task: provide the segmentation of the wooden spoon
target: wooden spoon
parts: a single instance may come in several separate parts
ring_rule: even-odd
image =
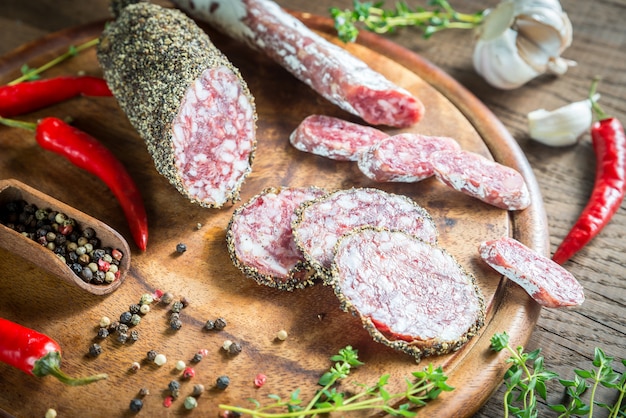
[[[39,267],[93,294],[100,295],[109,294],[118,288],[124,280],[130,265],[130,250],[128,244],[120,234],[104,223],[29,186],[13,179],[0,180],[0,205],[12,201],[21,199],[40,208],[48,208],[61,212],[74,219],[83,228],[90,227],[94,229],[103,246],[119,249],[124,255],[120,262],[119,269],[120,275],[118,279],[109,284],[90,284],[85,282],[78,276],[54,253],[33,240],[5,226],[0,223],[0,246],[34,263]]]

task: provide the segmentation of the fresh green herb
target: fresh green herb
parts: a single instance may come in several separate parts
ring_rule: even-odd
[[[67,51],[41,66],[36,68],[32,68],[25,64],[21,67],[22,76],[8,83],[8,85],[15,85],[25,81],[30,81],[38,79],[41,73],[66,60],[75,56],[82,51],[92,47],[98,44],[99,40],[97,37],[77,46],[70,46]]]
[[[438,31],[451,28],[462,29],[469,29],[477,27],[484,20],[485,10],[471,14],[457,12],[446,0],[428,0],[427,5],[431,6],[431,10],[421,8],[411,9],[406,2],[398,1],[394,9],[383,9],[384,2],[362,2],[358,0],[353,0],[353,9],[341,9],[334,7],[330,9],[330,13],[334,20],[334,25],[340,39],[346,42],[353,42],[358,38],[359,26],[364,26],[368,30],[380,34],[392,32],[399,27],[415,27],[422,28],[424,38],[428,38]]]
[[[300,389],[294,390],[288,399],[283,399],[277,395],[267,395],[273,402],[263,407],[258,400],[250,399],[255,409],[226,405],[220,405],[221,409],[250,415],[254,417],[273,417],[278,418],[315,416],[335,412],[372,411],[377,410],[394,416],[413,417],[418,413],[411,409],[425,405],[430,400],[437,398],[441,392],[454,390],[446,382],[447,378],[441,367],[434,368],[431,364],[422,371],[412,372],[413,379],[406,379],[406,390],[398,393],[390,393],[386,388],[390,375],[384,375],[372,386],[358,385],[362,390],[356,394],[349,394],[338,391],[334,384],[348,376],[352,369],[364,364],[358,360],[358,351],[349,345],[330,358],[335,364],[319,378],[318,384],[322,387],[306,405],[300,397]],[[407,402],[396,405],[403,400]]]
[[[546,382],[555,378],[563,386],[569,401],[565,404],[548,404],[549,408],[559,413],[558,418],[584,416],[593,417],[595,407],[603,408],[609,411],[609,418],[626,417],[626,373],[621,374],[614,370],[612,366],[614,358],[608,356],[599,348],[595,349],[594,359],[592,363],[594,367],[590,370],[574,370],[575,375],[573,380],[558,379],[558,374],[545,369],[544,359],[540,354],[540,349],[526,353],[521,345],[514,349],[509,345],[509,336],[505,332],[494,335],[491,339],[491,349],[498,352],[506,349],[512,354],[506,361],[511,364],[504,377],[504,383],[507,388],[504,397],[504,418],[511,416],[527,418],[538,416],[537,405],[537,395],[546,401],[547,394]],[[600,386],[616,390],[618,394],[613,404],[600,403],[596,400],[597,390]],[[591,387],[588,401],[582,399]],[[626,367],[626,359],[620,362]],[[592,381],[590,386],[587,381]]]

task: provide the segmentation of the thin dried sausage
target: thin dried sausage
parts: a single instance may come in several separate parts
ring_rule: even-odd
[[[528,188],[523,177],[518,171],[486,158],[479,154],[464,150],[459,151],[439,151],[432,154],[431,161],[435,170],[435,176],[442,182],[452,188],[494,206],[508,210],[522,210],[529,206],[531,202]]]
[[[480,257],[489,265],[504,276],[518,284],[540,305],[551,308],[580,305],[584,302],[584,292],[583,288],[574,276],[557,263],[539,254],[515,239],[507,237],[482,242],[479,247]]]
[[[389,136],[388,134],[376,128],[358,124],[342,119],[330,116],[320,115],[310,115],[302,121],[290,136],[290,143],[298,150],[341,161],[357,161],[361,152]]]
[[[274,2],[269,0],[174,0],[175,4],[197,19],[204,20],[227,35],[264,52],[296,77],[332,103],[344,110],[360,117],[369,124],[407,127],[418,122],[424,113],[423,103],[409,92],[393,83],[346,50],[328,41],[308,28]]]
[[[377,182],[418,182],[434,175],[434,168],[430,160],[432,153],[443,150],[460,150],[460,144],[454,139],[449,137],[429,136],[413,133],[403,133],[383,139],[362,152],[358,157],[358,166],[361,172],[371,179]]]

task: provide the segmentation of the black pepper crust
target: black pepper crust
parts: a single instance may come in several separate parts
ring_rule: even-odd
[[[199,202],[186,190],[175,168],[171,126],[186,92],[191,85],[206,69],[223,66],[231,70],[239,80],[243,91],[253,109],[255,124],[257,119],[254,98],[239,71],[214,45],[208,36],[194,21],[178,10],[170,9],[144,2],[128,5],[120,11],[118,18],[107,26],[101,36],[97,51],[97,57],[108,85],[123,111],[145,142],[158,172],[164,176],[185,196],[205,207],[220,207],[212,202]],[[250,168],[229,193],[230,201],[239,200],[239,189]],[[256,140],[248,162],[251,166]]]
[[[368,316],[362,315],[358,310],[344,294],[341,286],[340,273],[334,261],[328,283],[332,288],[340,303],[340,308],[344,311],[352,314],[360,319],[363,326],[377,343],[381,343],[391,348],[408,354],[414,357],[416,362],[420,362],[423,357],[436,356],[450,353],[458,350],[472,338],[477,335],[479,331],[484,325],[486,309],[484,299],[474,276],[461,265],[457,263],[460,272],[469,278],[471,286],[478,299],[479,311],[475,321],[458,340],[450,341],[444,341],[436,339],[423,339],[419,336],[414,336],[414,340],[410,341],[398,339],[379,330]],[[343,238],[367,229],[396,232],[407,234],[406,232],[387,228],[365,226],[353,230],[342,237],[334,247],[334,253],[336,254]],[[424,241],[428,245],[437,248],[444,253],[448,253],[445,249]]]

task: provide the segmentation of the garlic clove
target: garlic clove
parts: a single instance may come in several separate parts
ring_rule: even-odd
[[[591,100],[587,99],[582,101],[575,102],[551,111],[543,109],[539,109],[529,112],[527,116],[528,122],[529,134],[531,138],[543,144],[555,147],[560,147],[572,145],[576,143],[581,135],[588,131],[593,121],[592,107]]]
[[[473,64],[475,69],[488,83],[497,88],[504,89],[513,89],[522,85],[541,74],[541,73],[531,66],[520,56],[516,42],[517,38],[517,32],[509,28],[500,36],[488,41],[478,41],[473,52]]]

